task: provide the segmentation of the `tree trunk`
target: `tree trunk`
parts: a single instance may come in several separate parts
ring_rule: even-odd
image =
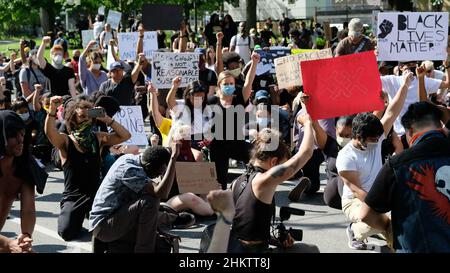
[[[247,22],[246,20],[247,29],[256,28],[257,14],[256,10],[257,6],[257,0],[247,0],[246,3],[246,14]]]
[[[40,20],[41,26],[43,30],[45,36],[48,33],[46,32],[52,31],[52,29],[50,19],[50,15],[47,9],[46,9],[42,7],[40,9]]]

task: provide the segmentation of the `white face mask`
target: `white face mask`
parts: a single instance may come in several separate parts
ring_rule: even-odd
[[[100,70],[101,66],[101,64],[92,64],[92,69],[95,70]]]
[[[340,147],[344,147],[352,140],[349,138],[343,138],[339,136],[337,136],[336,139],[337,142]]]
[[[230,74],[235,78],[238,78],[241,73],[241,68],[239,68],[241,67],[237,68],[233,70],[229,70]]]
[[[62,65],[63,57],[60,55],[56,55],[54,56],[53,57],[53,62],[57,65]]]

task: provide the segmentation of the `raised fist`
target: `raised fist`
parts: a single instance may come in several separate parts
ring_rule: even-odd
[[[379,28],[381,32],[380,34],[379,32],[378,38],[382,38],[383,39],[389,34],[390,34],[393,28],[393,26],[392,22],[388,21],[389,20],[384,19],[382,23],[380,24]]]

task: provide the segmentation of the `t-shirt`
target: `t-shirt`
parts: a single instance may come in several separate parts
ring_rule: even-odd
[[[336,166],[339,173],[343,171],[357,171],[359,175],[359,180],[361,187],[364,191],[369,192],[378,174],[382,167],[382,158],[381,151],[382,143],[386,136],[383,134],[374,148],[369,148],[365,151],[358,149],[350,142],[339,152],[336,163]],[[344,184],[342,199],[353,199],[354,197],[352,192],[348,186]]]
[[[125,75],[123,79],[119,83],[115,83],[110,79],[100,85],[99,91],[104,93],[109,96],[111,96],[118,100],[119,104],[123,106],[133,105],[134,94],[135,92],[134,88],[134,84],[130,75]]]
[[[104,22],[98,22],[98,21],[93,24],[93,29],[94,39],[98,39],[100,35],[104,28]]]
[[[29,88],[33,93],[35,89],[34,86],[36,84],[40,84],[45,88],[40,92],[45,93],[46,91],[46,79],[44,75],[40,69],[36,68],[37,69],[23,67],[20,71],[19,76],[20,83],[27,83]],[[34,75],[33,73],[34,70]]]
[[[361,43],[365,43],[364,45],[357,53],[374,50],[375,49],[374,45],[370,40],[369,38],[365,37],[363,39],[360,43],[356,45],[352,44],[350,37],[346,37],[346,38],[339,42],[339,43],[336,49],[336,56],[340,56],[353,54],[357,52],[354,52],[360,48]]]
[[[127,202],[132,201],[133,196],[143,192],[150,181],[140,163],[140,155],[132,155],[128,154],[120,157],[111,167],[108,173],[104,179],[97,192],[93,203],[89,218],[89,231],[93,231],[102,221],[110,216]]]
[[[239,54],[239,56],[243,59],[245,63],[249,63],[251,55],[251,51],[254,47],[254,43],[252,39],[247,35],[248,36],[244,36],[241,34],[237,34],[239,35],[236,35],[231,38],[230,47],[235,46],[235,52]]]
[[[419,102],[418,85],[418,80],[416,76],[410,84],[405,102],[399,116],[397,118],[394,123],[394,129],[397,134],[401,135],[405,134],[405,130],[401,123],[401,118],[406,112],[409,106],[414,103]],[[402,76],[387,75],[389,76],[382,76],[381,79],[383,91],[387,93],[391,102],[399,90],[403,82]],[[425,89],[428,94],[436,93],[440,86],[441,82],[442,81],[425,77]]]
[[[212,86],[217,86],[217,78],[216,74],[213,70],[207,69],[203,70],[199,70],[199,80],[206,88],[207,92],[209,92],[209,88]]]
[[[68,80],[72,79],[76,80],[75,79],[75,75],[73,69],[68,67],[64,66],[60,69],[55,68],[48,62],[44,69],[42,70],[44,75],[49,79],[50,83],[50,91],[52,96],[58,96],[71,95],[70,92]]]
[[[244,110],[248,103],[248,101],[245,101],[242,93],[242,89],[236,87],[235,95],[231,105],[235,107],[224,108],[220,102],[220,98],[216,96],[210,97],[208,100],[208,104],[210,107],[214,106],[218,106],[221,110],[221,112],[213,111],[212,117],[215,118],[217,114],[217,120],[222,120],[222,124],[215,123],[212,127],[212,132],[216,141],[227,140],[244,140],[244,137],[242,129],[245,124],[245,115],[240,116],[235,113],[239,112],[238,108],[242,107],[242,113],[244,113]],[[233,116],[233,120],[227,119],[227,116]],[[235,111],[234,114],[231,112]]]

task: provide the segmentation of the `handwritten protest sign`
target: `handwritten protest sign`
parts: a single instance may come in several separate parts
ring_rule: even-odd
[[[323,50],[310,52],[294,55],[292,55],[275,59],[275,63],[276,75],[278,83],[278,88],[286,88],[294,86],[300,86],[303,84],[301,74],[301,62],[303,61],[320,59],[333,58],[331,49],[325,49]]]
[[[111,28],[116,30],[120,27],[119,26],[121,19],[122,14],[123,13],[112,10],[109,10],[108,14],[107,23],[109,23],[111,26]]]
[[[172,84],[172,79],[180,75],[182,79],[180,87],[186,87],[190,82],[195,81],[199,79],[199,55],[196,53],[181,53],[159,52],[153,52],[153,63],[152,76],[153,84],[158,88],[170,88]]]
[[[319,50],[315,49],[291,49],[291,54],[294,55],[305,53],[311,52],[315,52]]]
[[[275,67],[274,60],[277,58],[290,55],[291,54],[291,50],[292,49],[280,47],[282,48],[271,48],[267,51],[263,50],[255,50],[261,57],[256,70],[256,75],[262,75],[267,73],[274,74],[275,74]]]
[[[114,120],[120,124],[124,127],[131,133],[132,137],[127,141],[122,144],[127,145],[147,145],[148,143],[147,137],[145,131],[143,118],[142,113],[141,106],[120,106],[120,111],[114,116]]]
[[[448,23],[449,17],[448,12],[410,12],[396,13],[392,12],[388,13],[381,12],[378,16],[378,25],[377,29],[378,45],[378,61],[399,61],[422,60],[445,60],[447,56]]]
[[[82,45],[85,49],[91,40],[95,40],[94,38],[94,34],[92,29],[88,30],[82,30]]]
[[[119,52],[120,58],[122,60],[136,60],[137,43],[139,36],[139,32],[134,32],[132,33],[118,33]],[[145,32],[144,35],[143,46],[143,50],[147,59],[152,59],[152,53],[158,49],[157,32],[152,31],[150,32]]]
[[[325,59],[308,61],[304,61],[301,66],[303,81],[304,93],[311,97],[306,106],[308,112],[314,120],[330,118],[364,112],[384,109],[384,103],[381,97],[381,92],[382,88],[376,58],[373,51],[361,53]],[[353,69],[345,69],[351,67]]]
[[[208,194],[212,190],[217,190],[221,188],[217,181],[216,169],[215,168],[215,163],[209,162],[176,162],[176,170],[177,182],[180,193],[188,193],[190,192],[196,194]]]

